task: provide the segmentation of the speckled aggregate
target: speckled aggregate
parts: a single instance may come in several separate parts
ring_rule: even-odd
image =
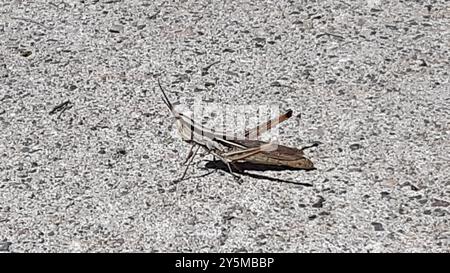
[[[21,252],[163,252],[167,251],[208,252],[450,252],[450,117],[449,66],[450,8],[445,1],[234,1],[42,1],[1,1],[0,6],[0,251]],[[314,171],[267,171],[265,175],[314,185],[310,187],[244,177],[244,184],[237,184],[229,174],[202,169],[199,156],[191,170],[190,179],[177,184],[171,182],[182,173],[182,163],[190,147],[173,134],[172,120],[157,90],[156,78],[161,79],[171,98],[192,106],[193,97],[200,96],[207,101],[226,105],[265,104],[275,103],[294,110],[294,117],[280,127],[282,144],[300,147],[315,142],[322,144],[306,152],[318,168]],[[68,105],[51,114],[52,109],[66,101]]]

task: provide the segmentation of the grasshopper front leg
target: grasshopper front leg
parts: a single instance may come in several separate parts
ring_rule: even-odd
[[[179,182],[183,180],[186,174],[188,169],[192,162],[195,157],[195,156],[200,148],[200,146],[197,146],[197,148],[193,154],[191,155],[193,156],[188,157],[188,162],[186,167],[184,171],[182,176],[178,179],[177,179],[173,182]]]
[[[192,144],[194,145],[191,145],[190,149],[186,158],[184,162],[183,161],[183,165],[187,163],[190,158],[192,157],[193,153],[193,149],[196,145],[197,144]]]

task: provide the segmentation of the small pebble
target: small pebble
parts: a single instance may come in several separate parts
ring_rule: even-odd
[[[109,32],[114,33],[122,33],[124,29],[125,28],[121,25],[113,25],[109,28]]]
[[[319,200],[315,203],[312,205],[312,207],[317,208],[322,208],[323,206],[323,204],[325,200],[322,196],[319,196]]]
[[[352,144],[351,146],[350,144],[350,149],[353,151],[361,148],[360,144]]]
[[[10,242],[0,242],[0,251],[4,252],[8,252],[9,250],[9,248],[12,243]]]
[[[374,228],[375,231],[383,231],[385,230],[382,224],[377,222],[372,222],[372,224]]]

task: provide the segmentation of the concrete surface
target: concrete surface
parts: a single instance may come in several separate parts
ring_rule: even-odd
[[[128,251],[259,252],[450,252],[450,126],[449,58],[450,6],[444,1],[143,1],[15,1],[0,2],[0,251],[21,252],[124,252]],[[283,144],[299,147],[318,141],[321,145],[306,152],[316,165],[316,171],[254,172],[269,176],[314,185],[310,187],[245,177],[243,185],[236,183],[229,174],[217,171],[207,175],[198,157],[190,173],[191,179],[175,184],[170,181],[179,176],[189,146],[173,135],[172,121],[155,85],[158,77],[170,92],[170,97],[191,106],[193,96],[202,96],[206,101],[227,105],[276,103],[301,115],[280,126]],[[207,72],[202,69],[217,61]],[[52,109],[69,100],[62,108]]]

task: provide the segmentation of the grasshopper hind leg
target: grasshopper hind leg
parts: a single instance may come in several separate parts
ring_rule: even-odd
[[[239,167],[238,167],[232,162],[230,162],[225,159],[221,156],[216,153],[213,153],[213,156],[217,157],[227,166],[228,170],[228,171],[233,177],[237,182],[241,184],[243,181],[243,179],[233,171],[232,167],[239,171],[237,172],[242,172]]]
[[[240,172],[241,172],[240,170],[234,163],[226,162],[226,164],[228,168],[230,174],[232,175],[236,182],[238,182],[240,185],[243,181],[242,177],[238,175],[234,172],[233,171],[232,167],[233,167],[239,171]]]

